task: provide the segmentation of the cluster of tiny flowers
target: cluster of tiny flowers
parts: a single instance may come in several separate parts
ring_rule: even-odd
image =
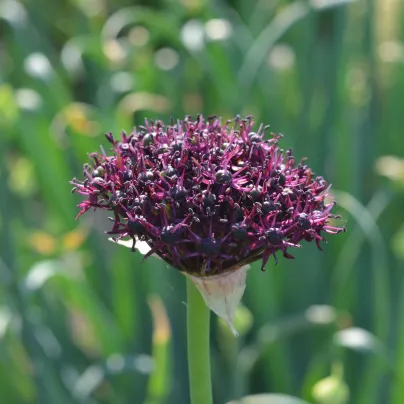
[[[188,116],[184,120],[166,125],[161,121],[147,122],[128,135],[123,132],[119,141],[110,134],[105,135],[112,146],[112,155],[108,155],[102,148],[100,153],[90,154],[91,163],[84,166],[85,181],[72,180],[73,191],[88,196],[80,205],[79,216],[92,207],[113,211],[113,228],[108,233],[118,239],[129,237],[133,239],[133,250],[137,240],[145,241],[151,249],[147,256],[155,254],[179,270],[198,276],[210,276],[234,270],[262,258],[262,270],[271,255],[281,252],[287,258],[293,258],[287,250],[292,247],[299,247],[302,240],[315,241],[319,249],[324,233],[335,234],[345,230],[331,225],[329,220],[337,217],[329,212],[335,203],[327,201],[329,187],[323,177],[314,177],[312,171],[301,162],[297,165],[290,149],[284,152],[277,147],[280,136],[272,134],[269,140],[264,139],[265,128],[261,125],[255,133],[251,117],[234,119],[223,124],[215,117],[204,119],[201,115],[195,120]]]

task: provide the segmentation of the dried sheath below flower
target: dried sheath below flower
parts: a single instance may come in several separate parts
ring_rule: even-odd
[[[234,335],[239,335],[234,327],[233,321],[237,307],[240,302],[245,290],[246,284],[246,273],[249,268],[249,264],[236,270],[222,274],[211,276],[199,277],[188,274],[187,275],[193,282],[201,294],[207,306],[216,314],[220,317],[228,324]]]
[[[183,274],[190,278],[201,294],[207,306],[211,310],[225,321],[229,326],[234,335],[237,335],[237,332],[233,325],[233,321],[237,307],[241,300],[246,286],[246,273],[251,266],[246,265],[233,271],[211,276],[195,276],[185,273]],[[140,241],[136,243],[137,248],[142,255],[146,254],[151,250],[146,243]],[[115,241],[119,244],[131,248],[133,244],[131,240],[121,240]]]

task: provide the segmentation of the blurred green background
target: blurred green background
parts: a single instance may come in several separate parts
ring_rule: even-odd
[[[330,181],[348,232],[331,238],[323,253],[310,244],[295,253],[295,261],[281,260],[276,268],[272,262],[262,274],[257,263],[248,274],[247,290],[236,321],[241,337],[233,338],[226,327],[212,315],[212,360],[215,403],[221,404],[247,394],[266,392],[287,393],[318,404],[404,404],[404,186],[404,2],[397,0],[305,0],[161,0],[143,1],[115,0],[0,0],[0,403],[15,404],[114,403],[189,404],[186,354],[184,277],[151,258],[142,265],[140,255],[108,242],[103,232],[111,226],[103,213],[89,214],[75,221],[79,196],[70,194],[69,179],[80,175],[88,153],[105,144],[103,132],[128,130],[148,117],[165,119],[200,113],[228,118],[249,114],[285,135],[280,147],[293,148],[295,157],[307,157],[309,166]],[[325,401],[332,388],[342,397]]]

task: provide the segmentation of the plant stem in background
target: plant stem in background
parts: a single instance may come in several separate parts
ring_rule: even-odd
[[[210,322],[210,311],[206,305],[202,297],[191,280],[187,278],[187,333],[188,363],[191,404],[212,404],[211,372],[210,369],[210,344],[209,340]]]

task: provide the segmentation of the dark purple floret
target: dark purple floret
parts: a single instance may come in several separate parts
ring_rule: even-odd
[[[261,258],[263,268],[271,255],[281,251],[286,258],[294,258],[286,251],[290,247],[299,247],[300,240],[315,241],[319,249],[324,233],[335,234],[346,229],[332,226],[328,221],[336,217],[330,213],[334,203],[327,201],[329,187],[322,177],[314,177],[310,169],[302,163],[296,165],[290,149],[283,153],[278,147],[279,136],[272,134],[270,139],[264,140],[263,125],[255,132],[250,117],[242,120],[238,118],[223,125],[219,119],[198,117],[194,122],[189,116],[175,125],[165,125],[162,121],[146,122],[145,126],[134,130],[129,136],[123,133],[120,142],[107,133],[106,138],[112,145],[112,156],[104,152],[91,154],[92,164],[84,166],[85,181],[72,180],[74,191],[87,196],[87,200],[81,203],[79,216],[92,207],[114,211],[114,225],[109,233],[118,238],[129,237],[147,242],[151,249],[148,256],[154,253],[179,270],[196,275],[208,276],[233,270]]]

